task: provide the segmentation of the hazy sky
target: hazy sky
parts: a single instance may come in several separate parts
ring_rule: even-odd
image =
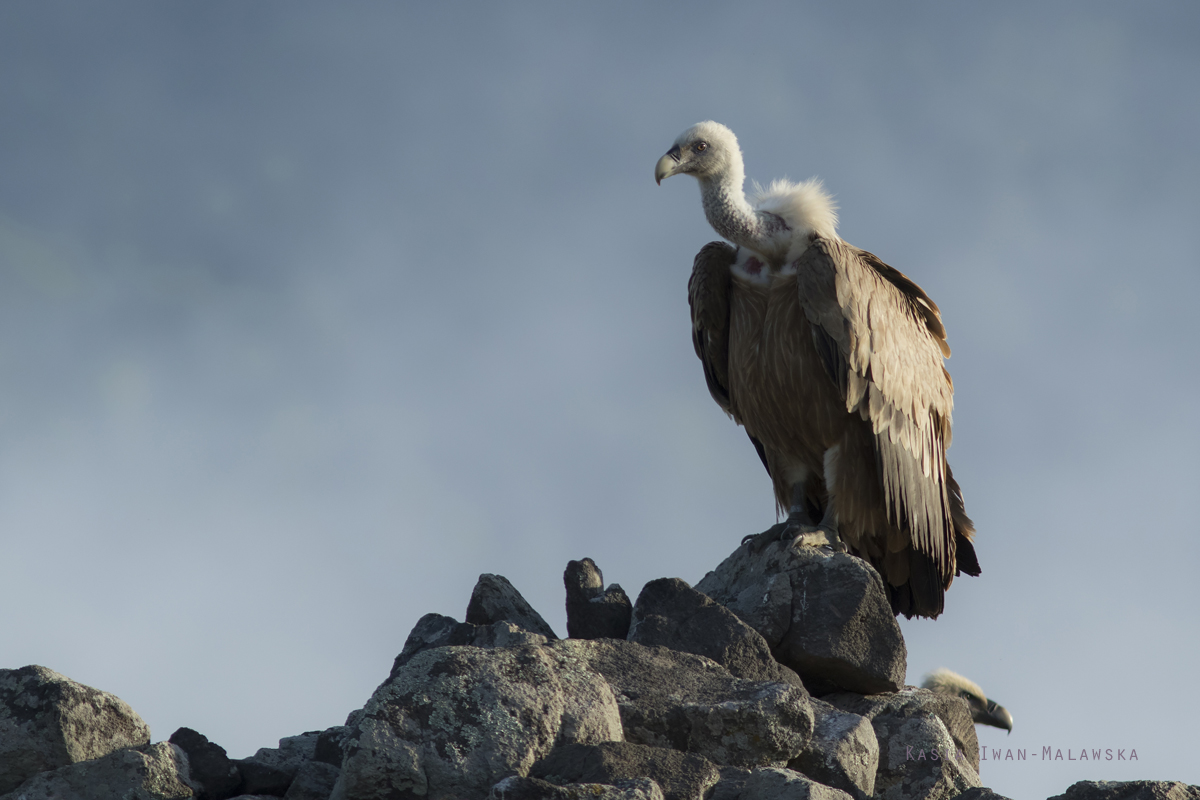
[[[1193,3],[983,4],[446,4],[247,2],[85,4],[32,1],[0,4],[0,667],[39,663],[128,700],[161,740],[186,724],[242,757],[285,736],[342,723],[385,677],[411,626],[427,611],[461,616],[480,572],[502,573],[565,635],[561,573],[568,559],[590,556],[633,596],[653,577],[701,578],[750,534],[775,522],[770,483],[745,435],[710,400],[691,341],[685,287],[695,251],[712,238],[690,177],[653,184],[653,164],[685,126],[712,117],[738,133],[751,179],[822,177],[841,205],[841,234],[919,281],[945,312],[957,395],[952,463],[977,526],[982,577],[955,582],[941,620],[904,622],[911,683],[938,665],[966,673],[1015,715],[1014,734],[981,728],[983,745],[1027,750],[1028,761],[982,764],[983,783],[1012,798],[1046,798],[1080,779],[1200,779],[1194,682],[1200,667],[1197,397],[1200,391],[1196,297],[1200,295],[1200,7]],[[1065,761],[1083,749],[1136,749],[1139,761]],[[1062,750],[1064,761],[1041,762],[1042,746]]]

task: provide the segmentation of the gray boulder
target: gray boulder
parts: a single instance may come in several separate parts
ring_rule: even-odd
[[[1008,798],[1000,795],[989,788],[983,787],[977,787],[968,790],[956,796],[953,800],[1011,800]]]
[[[720,664],[736,677],[752,680],[778,682],[803,686],[801,679],[795,672],[776,661],[763,637],[729,610],[679,579],[662,578],[647,583],[639,595],[633,614],[627,640],[649,646],[662,646],[707,657]]]
[[[294,779],[284,795],[284,800],[328,800],[333,790],[340,772],[339,768],[319,761],[305,761],[299,768]]]
[[[322,732],[313,731],[280,739],[278,748],[260,748],[252,757],[236,762],[243,778],[243,782],[240,791],[244,793],[283,796],[289,788],[304,764],[315,759],[317,746]]]
[[[329,728],[319,733],[313,757],[315,761],[329,764],[340,768],[343,757],[343,744],[350,733],[350,728],[344,725]]]
[[[560,786],[535,778],[512,776],[495,785],[488,800],[664,800],[664,796],[656,782],[646,778],[616,781],[612,784],[571,784]]]
[[[962,699],[912,687],[905,687],[901,692],[865,697],[848,693],[830,694],[821,699],[843,710],[865,717],[871,721],[879,745],[879,764],[875,781],[875,797],[887,800],[946,800],[981,785],[977,770],[979,750],[968,707]]]
[[[501,575],[481,574],[472,592],[465,618],[466,622],[476,625],[487,626],[503,621],[510,622],[525,630],[542,635],[552,640],[557,638],[548,624],[530,605],[508,580]]]
[[[298,769],[288,770],[266,764],[256,760],[252,757],[235,762],[242,777],[242,783],[238,790],[244,794],[280,797],[284,795],[294,779]]]
[[[728,766],[721,766],[720,771],[720,779],[705,800],[738,800],[752,772],[750,769]]]
[[[187,755],[177,746],[165,742],[118,750],[96,759],[74,763],[49,772],[41,772],[23,783],[13,792],[0,796],[0,800],[178,800],[195,797],[195,787],[189,783]]]
[[[1138,780],[1125,782],[1107,781],[1080,781],[1068,788],[1064,794],[1049,799],[1051,800],[1200,800],[1200,787],[1179,782]]]
[[[840,790],[821,784],[798,772],[789,769],[775,768],[760,768],[754,770],[746,780],[737,800],[851,800],[851,796]]]
[[[804,688],[782,683],[748,681],[733,677],[725,668],[702,656],[617,640],[566,640],[553,643],[550,648],[565,658],[577,661],[603,676],[616,695],[626,741],[704,755],[716,764],[741,766],[784,765],[802,751],[812,734],[813,714]]]
[[[420,618],[406,640],[401,652],[394,661],[389,680],[417,654],[433,648],[449,646],[498,647],[509,647],[534,644],[545,644],[551,637],[531,632],[510,621],[505,620],[486,625],[478,625],[467,622],[460,623],[451,617],[437,614],[427,614]]]
[[[610,686],[581,660],[547,645],[508,648],[442,647],[417,654],[377,690],[359,715],[352,715],[352,730],[346,741],[341,773],[331,797],[341,800],[379,800],[413,796],[442,796],[485,797],[501,778],[525,772],[556,745],[617,740],[623,738],[619,711]]]
[[[556,748],[532,766],[528,775],[556,784],[608,784],[640,778],[649,778],[660,787],[664,800],[701,800],[720,778],[720,772],[714,764],[701,756],[665,748],[654,747],[627,742],[606,742],[592,745],[574,744]]]
[[[202,800],[224,800],[238,793],[242,782],[242,777],[237,766],[228,756],[224,748],[210,741],[203,735],[190,728],[181,727],[171,735],[169,742],[181,748],[187,754],[191,781],[198,786],[197,796]]]
[[[564,583],[566,591],[567,632],[569,637],[584,639],[611,638],[625,639],[630,627],[632,608],[629,598],[619,585],[613,584],[605,591],[602,572],[592,559],[586,557],[580,561],[569,561],[564,574]]]
[[[814,711],[815,723],[813,737],[803,752],[789,763],[788,767],[824,784],[846,792],[858,800],[865,800],[875,793],[875,779],[879,761],[879,746],[871,721],[865,717],[839,709],[819,699],[812,699],[811,703]]]
[[[0,669],[0,794],[9,792],[36,774],[78,762],[99,758],[117,750],[145,745],[150,741],[150,729],[128,704],[111,694],[80,684],[44,667],[32,665],[17,669]]]
[[[977,736],[969,705],[961,698],[914,687],[905,687],[899,692],[869,696],[864,696],[848,693],[836,693],[821,698],[844,711],[866,717],[873,722],[880,718],[902,718],[934,715],[940,719],[954,742],[956,748],[976,773],[979,769],[979,749]],[[881,738],[879,743],[881,752],[885,744]]]
[[[898,690],[904,683],[906,668],[906,648],[879,574],[862,559],[821,548],[774,541],[755,553],[749,545],[743,545],[698,583],[696,589],[730,609],[763,636],[777,660],[799,673],[812,693],[819,695],[840,689],[866,694]]]

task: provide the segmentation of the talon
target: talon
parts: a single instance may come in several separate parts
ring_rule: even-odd
[[[776,541],[783,539],[789,523],[784,522],[775,525],[763,532],[758,534],[751,534],[744,537],[741,543],[745,545],[749,544],[752,552],[757,554],[769,544]]]

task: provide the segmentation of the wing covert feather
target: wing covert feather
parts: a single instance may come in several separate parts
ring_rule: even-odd
[[[942,576],[954,574],[955,530],[947,484],[945,449],[951,439],[952,387],[942,361],[949,352],[938,308],[914,282],[873,255],[836,239],[814,235],[808,249],[794,262],[800,302],[814,330],[814,341],[831,378],[841,389],[848,411],[871,423],[889,519],[912,532],[914,549],[931,556]]]
[[[731,414],[729,387],[729,331],[731,276],[730,269],[736,257],[736,249],[723,242],[711,242],[703,247],[695,257],[693,271],[688,284],[689,305],[691,309],[693,342],[696,354],[702,362],[707,386],[713,398],[727,414]]]

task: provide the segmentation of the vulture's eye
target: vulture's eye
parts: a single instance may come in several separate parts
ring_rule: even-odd
[[[694,150],[697,152],[702,152],[706,150],[708,146],[707,142],[701,141],[694,146]]]

